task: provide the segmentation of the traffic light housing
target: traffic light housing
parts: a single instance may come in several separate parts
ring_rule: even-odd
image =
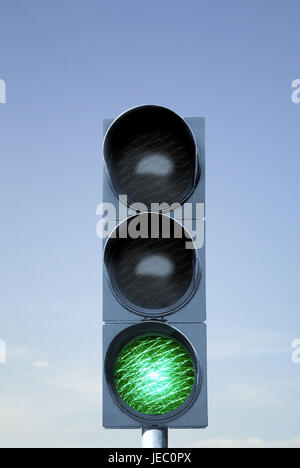
[[[204,118],[182,118],[168,109],[158,106],[141,106],[129,110],[116,119],[104,121],[103,163],[103,200],[104,204],[102,226],[106,234],[103,243],[103,361],[103,425],[107,428],[135,428],[152,425],[179,428],[205,428],[207,424],[206,314],[205,279],[204,205],[205,201],[205,167]]]

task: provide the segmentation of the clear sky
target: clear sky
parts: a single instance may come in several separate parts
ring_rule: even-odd
[[[150,2],[133,0],[2,0],[0,4],[0,79],[6,80],[7,104],[0,104],[1,269],[0,338],[7,344],[7,365],[0,365],[0,446],[70,446],[97,447],[140,446],[140,431],[104,431],[101,427],[101,291],[100,287],[101,243],[96,236],[96,207],[101,199],[101,165],[102,119],[117,115],[132,106],[148,103],[166,106],[185,116],[206,116],[207,123],[207,292],[209,347],[209,428],[205,430],[171,431],[170,446],[240,446],[265,445],[300,446],[300,366],[291,363],[291,341],[300,337],[299,292],[300,224],[299,220],[300,124],[300,106],[291,102],[291,82],[300,77],[300,5],[298,0],[213,0],[154,0]]]

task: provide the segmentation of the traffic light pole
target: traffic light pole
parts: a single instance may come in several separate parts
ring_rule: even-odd
[[[167,427],[161,428],[147,427],[143,427],[142,430],[142,448],[168,448],[168,429]]]

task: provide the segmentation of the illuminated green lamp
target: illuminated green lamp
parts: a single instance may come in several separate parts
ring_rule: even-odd
[[[137,338],[124,347],[117,359],[114,370],[114,377],[116,389],[121,398],[129,407],[138,412],[148,415],[161,415],[175,410],[184,403],[192,391],[195,379],[195,368],[189,353],[180,343],[169,337],[160,335],[161,336],[145,336]]]

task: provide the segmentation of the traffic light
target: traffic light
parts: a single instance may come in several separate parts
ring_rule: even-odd
[[[204,230],[205,176],[204,118],[183,118],[165,107],[149,105],[133,108],[113,120],[104,120],[103,163],[103,209],[102,213],[103,243],[103,353],[103,427],[110,428],[167,427],[172,428],[203,428],[207,426],[206,316],[205,285],[205,253]]]

